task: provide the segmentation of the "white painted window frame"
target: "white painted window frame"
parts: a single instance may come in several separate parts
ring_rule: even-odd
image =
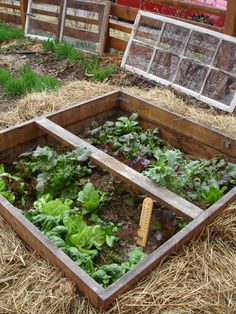
[[[193,31],[196,31],[204,34],[211,35],[220,39],[219,43],[211,63],[210,65],[201,63],[202,62],[197,61],[198,63],[203,65],[208,68],[208,72],[206,76],[209,74],[210,69],[220,70],[212,65],[218,49],[220,45],[223,40],[236,44],[236,38],[214,31],[207,29],[185,22],[179,21],[175,19],[144,11],[139,10],[124,54],[122,61],[121,66],[127,70],[142,76],[146,78],[157,82],[166,86],[170,86],[177,90],[182,92],[208,104],[209,105],[231,113],[235,110],[236,104],[236,92],[234,97],[229,106],[201,94],[204,88],[206,81],[206,79],[200,92],[195,92],[189,89],[172,82],[149,73],[148,73],[154,60],[155,53],[157,49],[162,51],[164,50],[156,46],[145,43],[134,38],[138,29],[140,23],[141,17],[145,17],[149,18],[163,22],[163,24],[160,33],[160,39],[166,23],[174,24],[172,25],[183,27],[190,29],[190,32],[185,47],[186,48],[189,41],[191,35]],[[154,49],[153,55],[150,61],[147,71],[144,71],[135,67],[126,64],[132,43],[142,44],[143,46],[150,47]],[[185,50],[184,48],[182,54],[174,54],[179,56],[180,60],[187,59],[193,61],[193,59],[183,56]],[[225,71],[221,71],[223,72],[232,76],[232,73]]]
[[[30,17],[32,14],[32,6],[33,0],[29,0],[28,2],[26,18],[25,29],[25,37],[27,37],[33,39],[37,39],[42,41],[46,41],[54,38],[52,37],[54,36],[50,37],[39,35],[30,34],[29,32],[30,24]],[[64,0],[64,1],[63,10],[67,2],[67,0]],[[62,23],[63,25],[61,25],[61,31],[63,32],[64,24]],[[58,5],[58,6],[60,10],[60,5]],[[63,11],[62,14],[64,13]]]

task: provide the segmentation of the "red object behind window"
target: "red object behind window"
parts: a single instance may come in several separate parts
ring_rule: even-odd
[[[216,16],[199,11],[186,9],[181,9],[175,8],[171,6],[158,4],[145,1],[144,2],[143,8],[141,8],[141,1],[139,0],[117,0],[118,4],[142,9],[148,11],[152,12],[166,15],[170,16],[174,16],[189,20],[195,15],[199,14],[204,15],[207,19],[208,20],[212,22],[212,25],[222,28],[224,25],[224,16]],[[226,1],[225,4],[226,6]]]

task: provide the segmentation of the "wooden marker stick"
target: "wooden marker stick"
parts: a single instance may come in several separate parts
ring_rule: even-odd
[[[143,203],[142,210],[140,218],[139,227],[137,233],[138,237],[137,244],[143,247],[145,247],[147,242],[147,240],[150,224],[153,206],[153,200],[150,198],[148,197],[144,199]]]

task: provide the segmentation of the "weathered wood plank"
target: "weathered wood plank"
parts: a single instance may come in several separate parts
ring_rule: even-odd
[[[93,42],[97,42],[99,39],[99,34],[97,33],[86,30],[75,28],[77,27],[67,27],[67,25],[64,29],[64,35],[70,37],[78,39],[91,41]]]
[[[236,4],[235,0],[228,0],[227,3],[227,11],[225,20],[224,33],[228,35],[235,36],[236,36]]]
[[[108,49],[106,49],[108,45],[109,27],[109,19],[111,6],[111,2],[106,2],[105,7],[99,9],[99,34],[100,34],[99,38],[98,53],[101,55],[105,54],[103,53]]]
[[[56,124],[45,118],[40,118],[36,120],[36,122],[40,128],[61,141],[74,147],[80,146],[88,148],[91,153],[91,160],[97,165],[101,167],[120,179],[134,187],[140,191],[145,193],[159,202],[163,205],[172,210],[177,214],[187,219],[194,219],[203,211],[198,207],[185,200],[167,189],[159,187],[151,180],[145,177],[141,174],[100,150]]]
[[[32,18],[31,20],[30,18],[30,28],[34,28],[40,30],[40,31],[42,30],[46,32],[49,32],[55,35],[59,34],[58,33],[58,24],[54,23],[47,22],[42,20],[37,20]]]
[[[124,41],[124,40],[112,37],[109,37],[108,39],[109,47],[120,51],[125,51],[127,45],[127,41]]]
[[[22,24],[21,23],[21,18],[20,16],[6,13],[0,12],[0,19],[4,21],[4,22],[11,23],[18,25]]]
[[[138,9],[122,5],[117,5],[119,4],[112,3],[111,8],[111,15],[115,16],[116,17],[131,21],[134,21],[136,17],[138,10]]]

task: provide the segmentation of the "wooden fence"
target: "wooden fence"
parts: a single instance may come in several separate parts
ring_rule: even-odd
[[[113,3],[111,4],[111,16],[113,17],[108,24],[107,38],[106,43],[107,51],[113,48],[122,51],[124,51],[130,34],[132,29],[132,22],[134,22],[138,9]],[[177,0],[150,0],[150,2],[161,4],[167,4],[179,9],[186,9],[197,10],[202,13],[225,17],[225,24],[223,29],[213,26],[192,21],[187,21],[202,26],[206,28],[215,30],[232,36],[236,36],[236,0],[228,0],[227,11],[214,8],[197,5],[194,5]],[[11,3],[7,2],[0,2],[0,20],[13,23],[19,25],[25,26],[25,22],[28,0],[13,0]],[[54,3],[63,5],[63,0],[50,0]],[[121,20],[130,21],[130,24],[119,21]],[[44,10],[44,15],[50,16],[50,11],[45,14]]]

